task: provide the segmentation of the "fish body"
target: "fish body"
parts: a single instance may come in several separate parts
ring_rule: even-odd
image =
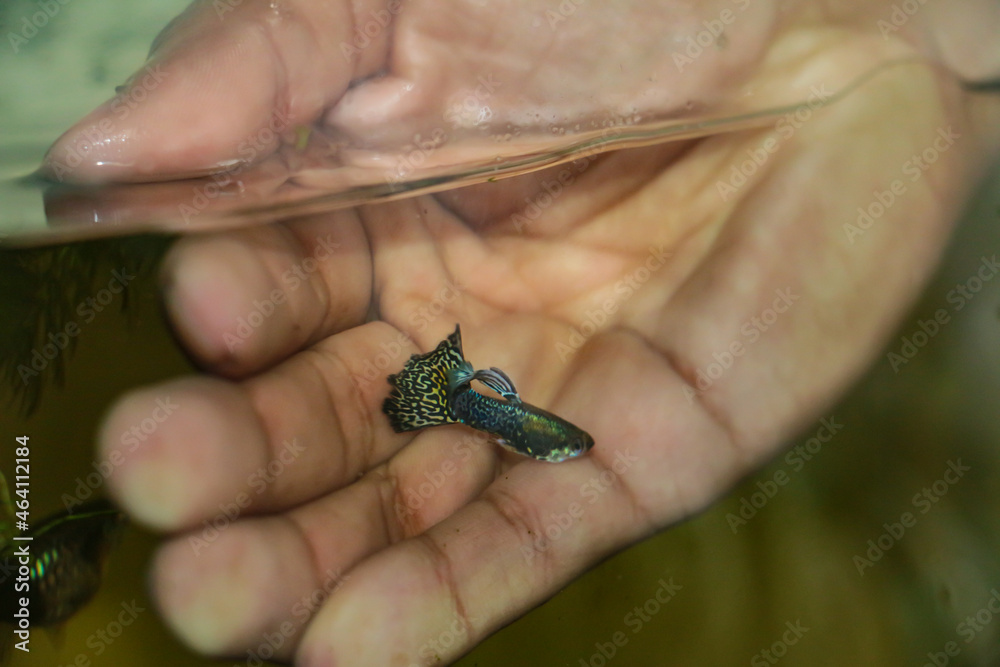
[[[412,356],[399,374],[389,376],[388,380],[393,388],[382,407],[396,432],[411,431],[433,426],[460,423],[495,436],[500,445],[512,451],[544,461],[558,462],[584,454],[595,444],[589,434],[567,421],[547,411],[522,401],[510,379],[498,368],[475,371],[462,352],[460,329],[457,325],[455,331],[431,352]],[[501,399],[481,394],[472,388],[472,380],[478,380],[498,393]]]
[[[63,512],[46,519],[29,533],[33,540],[8,544],[0,553],[0,568],[11,576],[18,572],[20,557],[16,554],[17,548],[27,544],[29,554],[28,597],[32,625],[49,627],[58,625],[77,612],[99,589],[106,557],[124,522],[124,515],[104,500],[88,502],[72,513]],[[11,580],[0,592],[0,619],[10,622],[19,606],[18,599],[24,592],[16,592]]]

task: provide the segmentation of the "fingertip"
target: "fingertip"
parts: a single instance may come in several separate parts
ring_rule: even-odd
[[[47,151],[41,169],[42,174],[54,180],[74,183],[141,182],[202,176],[252,160],[269,152],[280,138],[272,131],[252,156],[240,151],[241,141],[254,136],[274,112],[273,77],[263,73],[270,70],[263,54],[258,53],[254,76],[236,76],[235,66],[209,68],[203,72],[187,57],[165,62],[151,61],[133,75],[116,95],[99,106],[61,135]],[[215,54],[206,54],[207,61],[220,58]]]
[[[121,399],[109,412],[99,433],[99,448],[102,464],[109,468],[107,479],[109,493],[138,521],[158,530],[173,530],[192,524],[210,508],[237,495],[247,481],[232,473],[253,464],[254,453],[266,451],[255,415],[245,396],[234,384],[208,378],[190,378],[136,391]]]
[[[310,590],[312,572],[308,565],[308,554],[302,552],[300,540],[292,527],[280,519],[238,521],[213,522],[202,529],[168,542],[158,552],[152,568],[152,587],[162,614],[173,630],[197,651],[208,654],[233,653],[249,648],[259,654],[267,636],[280,638],[279,642],[266,640],[269,650],[280,656],[287,653],[308,617],[308,608],[295,606],[299,597]]]
[[[160,50],[116,90],[116,94],[61,135],[50,148],[43,161],[42,173],[56,180],[70,182],[140,182],[201,176],[246,162],[252,162],[273,151],[283,130],[290,130],[297,120],[282,113],[276,90],[282,85],[271,46],[250,20],[213,24],[205,17],[200,18],[209,27],[189,28],[189,39],[179,41],[177,47]],[[254,151],[247,151],[250,140]]]
[[[350,7],[329,8],[326,3],[306,3],[294,11],[276,12],[272,2],[249,2],[217,12],[219,3],[202,2],[193,4],[156,39],[152,56],[113,96],[58,138],[44,158],[42,173],[55,180],[73,182],[141,182],[202,176],[251,164],[272,153],[285,137],[294,137],[294,127],[313,122],[347,87],[353,75],[350,62],[328,66],[351,26]]]
[[[225,618],[234,613],[239,613],[253,602],[247,587],[238,587],[232,591],[221,591],[223,580],[239,571],[239,564],[230,562],[223,568],[219,559],[199,558],[199,538],[193,536],[170,541],[160,548],[153,560],[150,576],[154,598],[165,622],[191,648],[203,654],[219,653],[227,648]]]
[[[252,299],[272,292],[273,282],[264,270],[258,256],[248,250],[246,244],[231,236],[223,234],[215,236],[182,239],[173,246],[164,259],[161,270],[164,304],[175,331],[192,355],[213,370],[231,375],[237,375],[249,368],[252,361],[267,356],[268,343],[266,326],[261,331],[262,313],[252,313]]]
[[[304,263],[315,271],[319,263],[312,258],[300,258],[298,247],[280,225],[205,236],[183,238],[174,245],[165,257],[160,273],[165,308],[177,335],[200,364],[216,373],[231,377],[241,377],[271,365],[300,349],[326,317],[330,304],[316,301],[316,289],[298,289],[312,279],[299,266]]]
[[[134,140],[135,128],[116,124],[112,120],[112,109],[115,102],[113,97],[99,106],[59,136],[44,156],[40,170],[41,175],[62,182],[99,182],[109,172],[128,170],[135,167],[137,158]]]
[[[237,630],[245,616],[264,612],[259,607],[261,598],[250,584],[277,574],[255,548],[261,546],[234,529],[223,540],[215,533],[216,543],[206,554],[206,537],[197,533],[174,540],[164,545],[156,555],[151,574],[155,597],[166,622],[192,649],[204,654],[214,654],[238,649],[241,638]]]
[[[295,664],[305,667],[324,667],[346,664],[373,665],[426,663],[431,659],[444,664],[458,657],[469,645],[476,633],[472,625],[480,620],[466,617],[455,610],[448,595],[442,593],[441,572],[434,567],[425,550],[418,541],[408,541],[395,548],[380,552],[365,560],[344,579],[343,584],[318,612],[303,635],[297,651]]]

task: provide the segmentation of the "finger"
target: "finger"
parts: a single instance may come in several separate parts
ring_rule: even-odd
[[[296,653],[297,663],[311,667],[336,664],[371,665],[449,662],[517,615],[540,602],[601,557],[706,504],[743,468],[723,429],[702,411],[692,416],[683,402],[683,384],[658,353],[618,335],[601,337],[582,352],[588,367],[576,374],[556,405],[560,413],[591,428],[598,443],[589,456],[556,465],[528,461],[505,472],[474,502],[415,538],[393,546],[360,563],[312,620]],[[601,390],[607,387],[636,387],[616,395]]]
[[[498,473],[492,447],[459,426],[423,432],[410,446],[356,483],[287,513],[295,531],[270,519],[232,522],[229,517],[174,541],[157,559],[154,582],[163,613],[181,637],[200,650],[216,653],[263,649],[286,659],[311,615],[328,595],[340,596],[355,577],[370,578],[364,559],[410,537],[426,533],[456,554],[456,570],[465,568],[457,585],[480,586],[506,568],[510,587],[507,597],[494,600],[497,606],[473,611],[483,623],[475,632],[459,623],[464,642],[473,642],[514,608],[547,594],[557,578],[570,575],[613,543],[649,529],[650,523],[675,517],[699,506],[733,473],[731,452],[722,456],[713,447],[683,449],[687,437],[718,441],[720,433],[710,420],[673,431],[678,434],[666,456],[651,443],[634,442],[644,452],[640,460],[631,447],[617,448],[613,439],[634,435],[618,433],[623,406],[612,401],[609,411],[599,412],[584,403],[564,414],[587,424],[599,437],[599,460],[567,477],[571,468],[518,459],[521,464]],[[426,591],[432,608],[442,594],[450,599],[454,586],[431,590],[424,584],[410,589],[408,576],[428,577],[426,553],[415,559],[411,540],[398,548],[389,575],[378,567],[374,578],[390,577],[406,590],[353,593],[353,612],[393,638],[365,634],[365,641],[400,648],[395,632],[411,633],[415,618],[418,635],[435,626],[434,614],[415,613],[405,623],[395,609],[423,602],[409,597]],[[635,382],[646,402],[633,407],[651,410],[647,434],[670,424],[676,415],[662,408],[668,393],[680,399],[680,382],[666,394],[647,391],[663,367],[641,357],[634,364],[623,364],[638,344],[627,340],[586,357],[593,366],[590,377],[572,377],[575,390],[562,397],[566,405],[597,395],[595,384]],[[659,518],[645,508],[637,520],[627,507],[637,493],[649,498],[652,506],[667,508]],[[351,630],[339,627],[333,637],[348,652],[353,650]],[[528,576],[540,576],[545,582],[525,593],[517,582]],[[497,480],[471,513],[463,509],[493,480]],[[295,571],[291,576],[271,575],[273,562]],[[622,496],[626,475],[632,491]],[[302,569],[314,572],[311,580],[300,576]],[[375,658],[355,664],[386,664]],[[263,580],[243,575],[258,571]],[[275,648],[275,637],[287,642]],[[637,396],[622,396],[626,404]],[[660,476],[662,469],[677,475]]]
[[[300,220],[291,224],[275,225],[207,236],[187,237],[178,241],[165,259],[161,273],[165,289],[165,304],[176,332],[198,363],[214,371],[234,378],[268,367],[306,346],[364,321],[371,298],[371,260],[365,234],[354,211],[344,211]]]
[[[317,587],[309,553],[294,524],[282,518],[268,517],[221,524],[210,544],[197,536],[171,541],[159,550],[152,566],[152,585],[156,601],[167,624],[194,649],[203,653],[236,654],[248,649],[265,659],[288,654],[286,642],[291,643],[314,608],[338,584],[337,575]],[[234,620],[249,617],[257,618],[262,626],[280,633],[265,638],[248,626],[234,627]]]
[[[375,364],[399,363],[418,349],[409,337],[382,323],[373,323],[333,336],[253,380],[240,384],[208,378],[183,379],[132,393],[112,409],[100,434],[100,451],[113,466],[108,489],[136,519],[161,530],[176,530],[228,512],[233,505],[248,513],[287,508],[347,484],[388,457],[412,439],[412,434],[395,434],[380,410],[389,386]]]
[[[492,445],[459,429],[439,429],[428,432],[386,464],[344,489],[297,508],[282,517],[240,519],[225,517],[168,543],[158,555],[153,572],[154,590],[163,615],[174,630],[192,647],[207,653],[236,653],[248,650],[267,652],[270,645],[280,658],[289,658],[301,632],[322,601],[349,577],[348,571],[366,557],[440,520],[475,497],[494,478],[496,459]]]
[[[282,133],[294,130],[296,125],[310,123],[345,90],[358,71],[355,66],[373,67],[381,48],[366,49],[366,61],[344,59],[338,45],[349,42],[353,18],[350,2],[284,3],[280,14],[265,0],[249,0],[236,6],[202,0],[193,4],[155,40],[150,60],[133,76],[120,93],[85,117],[57,140],[45,158],[47,172],[62,180],[148,180],[195,175],[251,160],[274,149]]]
[[[960,165],[961,150],[943,152],[936,172],[918,180],[896,179],[914,156],[935,142],[944,128],[952,129],[943,107],[926,102],[937,97],[933,72],[905,68],[881,74],[878,86],[825,110],[780,143],[780,153],[755,173],[755,181],[726,196],[733,212],[724,232],[714,239],[697,270],[673,296],[652,337],[684,353],[673,357],[690,385],[689,396],[727,419],[734,437],[759,459],[772,455],[775,442],[789,435],[833,399],[869,365],[902,311],[908,308],[936,260],[956,211],[971,180]],[[758,134],[708,138],[690,158],[697,161],[727,153],[737,162],[762,141]],[[885,124],[886,108],[913,108],[902,123]],[[723,181],[705,181],[702,191],[693,190],[692,197],[708,200]],[[883,208],[878,200],[892,183],[906,191]],[[828,140],[839,135],[858,140],[837,146]],[[878,211],[878,221],[864,222],[868,207]],[[771,208],[778,214],[760,215]]]

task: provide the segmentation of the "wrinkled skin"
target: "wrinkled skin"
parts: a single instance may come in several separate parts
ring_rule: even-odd
[[[700,510],[777,451],[783,439],[815,417],[869,364],[930,273],[963,200],[1000,142],[987,119],[997,116],[997,100],[964,93],[939,71],[899,68],[800,127],[747,183],[723,201],[716,184],[767,137],[768,128],[603,155],[592,162],[535,222],[518,231],[510,218],[560,169],[418,199],[321,215],[269,227],[182,239],[164,263],[166,305],[180,339],[208,375],[164,383],[129,394],[110,412],[101,436],[102,456],[123,456],[108,482],[113,494],[138,521],[172,533],[154,564],[154,588],[165,619],[191,647],[212,654],[241,654],[264,643],[262,632],[291,634],[277,655],[304,665],[396,665],[452,659],[549,596],[600,559]],[[322,118],[360,136],[382,132],[394,118],[422,112],[451,71],[535,59],[546,68],[572,67],[580,51],[595,48],[586,29],[566,36],[563,48],[540,49],[483,36],[514,31],[518,11],[483,15],[469,2],[441,18],[418,0],[407,3],[397,25],[348,63],[337,48],[355,20],[349,2],[288,2],[283,21],[268,23],[267,3],[246,0],[220,21],[210,3],[195,6],[169,28],[153,53],[169,77],[80,169],[121,177],[182,174],[232,159],[232,148],[280,107],[300,123]],[[512,457],[457,426],[395,435],[381,412],[386,373],[397,371],[410,354],[431,348],[460,321],[467,355],[476,367],[500,366],[514,379],[523,397],[584,427],[598,443],[588,456],[559,465]],[[814,67],[834,78],[860,56],[873,61],[912,50],[899,36],[872,39],[847,27],[828,30],[816,5],[810,21],[760,22],[730,42],[735,54],[706,62],[688,91],[716,86],[749,64],[784,70],[788,76]],[[902,165],[950,126],[960,137],[862,234],[849,239],[844,227],[901,173]],[[159,398],[177,407],[139,447],[128,446],[121,435],[153,412]],[[237,328],[276,289],[286,297],[246,338],[230,346]],[[689,388],[736,340],[747,344],[728,369],[694,395]],[[778,292],[791,304],[752,343],[740,328],[775,305]],[[575,501],[583,514],[551,541],[536,542]],[[247,505],[221,532],[204,531],[204,524],[235,503]],[[311,614],[295,603],[319,589],[337,589]],[[632,68],[670,72],[672,65],[640,60],[664,56],[643,50]],[[407,79],[431,94],[416,102],[395,94]],[[369,88],[347,86],[385,67],[394,76]],[[295,289],[282,274],[322,259]],[[603,475],[606,483],[592,505],[580,488]],[[588,15],[585,3],[573,20],[608,25],[607,15]],[[254,473],[273,459],[286,461],[272,479]],[[590,77],[595,90],[619,70],[615,65]],[[560,99],[564,112],[582,92],[576,83]],[[586,321],[599,329],[583,341],[573,332]],[[446,650],[433,641],[445,632],[460,639]],[[355,2],[357,17],[373,9]],[[871,2],[857,10],[878,16]]]

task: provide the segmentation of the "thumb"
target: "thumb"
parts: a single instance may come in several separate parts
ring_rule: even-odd
[[[43,174],[61,181],[147,181],[190,177],[255,160],[275,150],[282,134],[311,121],[341,96],[354,77],[360,61],[344,56],[338,45],[349,43],[353,22],[351,3],[342,1],[281,4],[276,9],[264,0],[245,0],[237,5],[227,0],[197,1],[170,23],[154,42],[149,60],[107,101],[70,128],[50,147],[43,164]],[[386,52],[384,39],[376,48],[366,49],[367,69],[374,69]]]

